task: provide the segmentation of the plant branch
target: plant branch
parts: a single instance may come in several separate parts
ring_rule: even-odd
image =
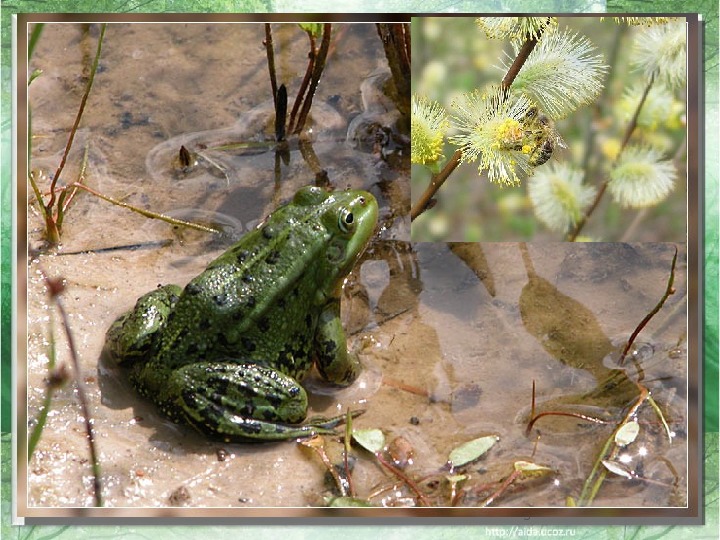
[[[411,210],[411,222],[425,211],[432,198],[454,170],[455,170],[461,161],[462,155],[462,151],[458,148],[443,169],[437,175],[433,175],[428,186]]]
[[[633,133],[637,126],[637,121],[642,108],[646,100],[654,81],[654,75],[651,76],[630,122],[627,127],[626,131],[621,144],[620,150],[613,166],[616,164],[623,151],[627,145]],[[600,187],[596,196],[593,202],[580,221],[576,225],[574,229],[567,237],[568,241],[574,242],[584,227],[587,221],[597,207],[605,192],[609,183],[609,179],[606,179]]]
[[[425,211],[433,197],[450,175],[457,167],[462,159],[462,149],[457,149],[440,173],[431,177],[429,185],[411,210],[411,222]],[[512,84],[538,42],[540,35],[536,37],[531,37],[527,39],[520,49],[515,59],[502,80],[501,86],[505,99],[509,95],[509,91]]]
[[[507,97],[511,86],[517,76],[533,50],[537,44],[539,36],[536,38],[532,37],[527,39],[519,51],[515,59],[502,80],[501,84],[505,97]]]

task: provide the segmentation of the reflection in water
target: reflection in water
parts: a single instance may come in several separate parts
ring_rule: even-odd
[[[628,412],[627,405],[638,402],[642,386],[652,390],[671,432],[667,432],[657,412],[645,402],[636,414],[642,430],[636,444],[622,454],[654,484],[616,490],[612,482],[604,486],[599,495],[622,505],[651,501],[660,505],[684,504],[684,430],[686,404],[684,394],[675,391],[685,385],[686,366],[677,364],[674,373],[667,369],[685,335],[684,321],[677,315],[685,313],[684,268],[675,273],[679,289],[657,319],[652,321],[644,340],[635,344],[636,365],[617,369],[616,358],[634,328],[662,297],[670,271],[673,245],[634,246],[606,244],[581,246],[549,245],[533,250],[533,258],[526,244],[451,244],[450,249],[474,273],[474,283],[446,257],[437,255],[438,265],[425,257],[424,280],[427,305],[435,307],[436,322],[451,389],[453,417],[463,424],[468,439],[488,431],[500,434],[502,453],[487,459],[488,465],[502,469],[503,460],[532,455],[535,463],[554,465],[565,488],[536,486],[525,496],[510,497],[506,505],[542,499],[546,502],[573,496],[572,482],[584,482],[608,436]],[[525,438],[524,430],[529,418],[532,382],[537,380],[538,402],[535,412],[570,412],[604,421],[600,425],[575,418],[544,416],[534,426],[532,438]],[[491,278],[493,296],[475,296],[474,290],[488,291]],[[456,293],[445,276],[453,276],[460,290]],[[669,466],[657,465],[657,456],[665,456]],[[466,323],[476,330],[474,340],[465,330]],[[502,477],[485,476],[486,483]],[[554,283],[540,275],[555,276]],[[473,316],[470,306],[478,308]]]
[[[519,245],[529,282],[523,287],[519,302],[521,317],[526,330],[537,340],[550,355],[567,365],[588,370],[599,380],[609,371],[603,365],[602,360],[613,348],[611,342],[604,334],[593,313],[578,301],[563,294],[554,286],[536,273],[525,243]]]
[[[482,244],[478,243],[450,243],[449,246],[452,252],[462,260],[476,275],[483,284],[491,296],[495,297],[495,281],[483,250]]]
[[[529,282],[523,288],[519,301],[520,312],[525,329],[535,338],[549,354],[567,366],[586,370],[592,374],[597,382],[597,387],[589,393],[571,394],[543,403],[540,410],[550,410],[563,404],[588,405],[592,407],[621,407],[638,394],[638,390],[627,378],[623,370],[609,369],[604,364],[604,360],[615,348],[600,326],[594,314],[580,302],[562,293],[554,286],[536,273],[526,245],[523,243],[519,245]]]

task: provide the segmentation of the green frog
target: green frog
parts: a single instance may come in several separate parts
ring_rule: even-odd
[[[361,372],[357,356],[348,352],[340,317],[340,297],[343,283],[371,238],[377,222],[378,207],[375,198],[368,192],[353,190],[330,193],[308,185],[297,192],[291,202],[278,208],[257,228],[244,236],[184,287],[165,285],[140,297],[133,309],[117,318],[106,334],[105,355],[119,365],[128,367],[131,384],[175,423],[188,423],[208,436],[226,441],[272,441],[329,433],[343,418],[305,420],[307,409],[307,394],[299,383],[315,363],[322,378],[338,386],[349,386]]]

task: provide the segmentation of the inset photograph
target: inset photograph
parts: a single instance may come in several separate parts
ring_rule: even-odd
[[[359,351],[374,348],[364,333],[370,322],[369,298],[359,280],[373,266],[376,287],[384,287],[395,253],[375,246],[409,237],[409,112],[410,106],[409,23],[275,23],[199,18],[175,22],[109,17],[93,24],[54,16],[20,24],[18,41],[27,43],[27,57],[17,59],[29,78],[19,83],[22,129],[18,163],[28,165],[27,178],[20,172],[19,230],[21,285],[19,304],[28,318],[19,322],[19,377],[21,442],[20,461],[27,455],[27,494],[17,497],[24,516],[72,515],[76,508],[255,507],[326,505],[320,493],[325,471],[319,457],[293,441],[340,434],[364,409],[378,375],[359,364]],[[360,298],[350,317],[350,289]]]
[[[667,241],[686,241],[688,153],[687,122],[687,26],[685,18],[649,17],[418,17],[412,19],[412,241]]]

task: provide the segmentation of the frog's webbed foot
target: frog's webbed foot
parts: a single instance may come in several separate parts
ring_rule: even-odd
[[[335,432],[331,428],[339,422],[330,425],[309,423],[298,425],[305,417],[307,409],[307,396],[305,390],[293,379],[275,370],[254,364],[239,364],[220,362],[204,362],[185,366],[172,373],[167,396],[163,400],[176,414],[166,411],[176,420],[184,420],[206,435],[228,441],[265,441],[282,440]]]

